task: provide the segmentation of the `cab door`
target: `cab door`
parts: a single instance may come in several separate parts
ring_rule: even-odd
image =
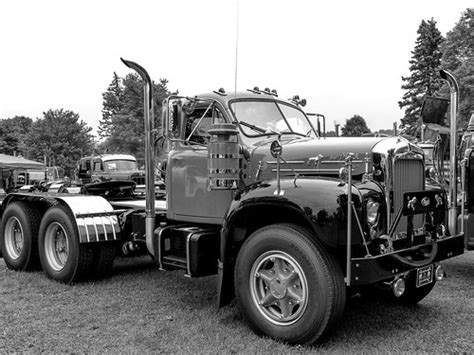
[[[168,203],[168,218],[176,220],[202,223],[221,224],[232,199],[232,191],[226,190],[210,190],[208,174],[208,131],[213,122],[224,121],[223,110],[218,107],[215,102],[207,102],[186,113],[182,112],[180,139],[174,142],[168,156],[166,183]],[[179,116],[175,114],[175,119]]]

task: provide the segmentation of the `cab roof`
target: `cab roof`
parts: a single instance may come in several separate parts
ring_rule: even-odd
[[[276,95],[267,91],[265,91],[252,89],[252,90],[233,92],[227,92],[215,91],[196,95],[195,97],[202,99],[209,99],[214,100],[226,107],[230,106],[229,105],[230,101],[235,100],[246,100],[250,99],[255,100],[268,100],[277,101],[299,107],[290,101],[281,99]],[[194,97],[189,96],[190,100]]]

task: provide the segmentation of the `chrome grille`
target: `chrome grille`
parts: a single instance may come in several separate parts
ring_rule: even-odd
[[[419,191],[424,190],[424,168],[421,160],[405,159],[399,159],[395,161],[393,180],[393,205],[392,222],[393,222],[399,210],[402,206],[403,200],[403,193],[413,191]],[[396,234],[407,231],[407,217],[402,217],[394,233]],[[413,220],[413,226],[415,229],[423,226],[424,216],[422,215],[416,215]]]

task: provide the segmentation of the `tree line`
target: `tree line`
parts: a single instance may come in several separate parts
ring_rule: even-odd
[[[43,113],[43,117],[34,121],[28,117],[21,116],[0,120],[0,152],[9,155],[22,156],[28,159],[39,161],[51,166],[56,165],[65,169],[66,174],[70,175],[74,169],[76,161],[84,154],[89,154],[92,150],[94,142],[94,136],[91,134],[92,128],[80,119],[78,114],[68,110],[61,109],[53,110],[51,109]]]
[[[418,35],[409,64],[410,75],[402,78],[403,82],[402,89],[406,91],[399,103],[399,107],[405,110],[404,116],[401,120],[401,127],[404,133],[417,136],[421,126],[420,116],[423,100],[426,96],[449,98],[449,88],[446,82],[439,78],[439,69],[449,70],[457,79],[459,84],[459,102],[458,123],[461,128],[466,128],[471,115],[474,111],[474,32],[473,28],[474,18],[474,8],[469,8],[462,14],[460,19],[452,30],[448,32],[445,39],[436,26],[436,22],[433,18],[427,21],[422,21],[417,31]]]
[[[18,116],[0,120],[0,153],[22,156],[51,165],[59,165],[70,175],[81,156],[93,153],[126,153],[135,155],[140,161],[144,155],[143,91],[141,79],[134,72],[121,78],[114,72],[112,80],[103,94],[102,118],[99,123],[98,133],[101,139],[97,142],[90,127],[82,121],[77,113],[63,109],[51,109],[43,113],[43,117],[34,120],[28,117]],[[438,30],[434,19],[422,20],[417,32],[418,36],[409,63],[410,75],[402,78],[405,93],[398,103],[404,114],[400,121],[401,132],[415,136],[419,130],[419,118],[424,96],[449,97],[449,90],[446,84],[439,79],[438,73],[440,68],[446,69],[452,72],[460,83],[459,112],[460,126],[464,128],[474,110],[474,56],[473,52],[474,40],[473,22],[474,8],[469,8],[463,13],[453,29],[444,38]],[[160,128],[161,109],[162,101],[170,94],[166,79],[160,79],[158,83],[153,82],[153,92],[155,127]],[[342,136],[358,136],[371,132],[362,116],[355,114],[346,120],[341,130]]]

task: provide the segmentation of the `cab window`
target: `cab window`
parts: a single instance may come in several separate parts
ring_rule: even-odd
[[[102,165],[102,161],[100,160],[96,160],[94,161],[93,170],[96,171],[102,171],[103,169]]]
[[[82,170],[87,171],[91,170],[91,161],[89,159],[85,159],[82,163]]]
[[[193,113],[186,117],[186,121],[185,140],[187,141],[194,142],[200,144],[207,144],[209,140],[209,136],[208,132],[211,127],[213,123],[224,123],[225,121],[224,115],[222,113],[217,107],[210,107],[212,108],[207,107],[199,108],[195,109]]]

